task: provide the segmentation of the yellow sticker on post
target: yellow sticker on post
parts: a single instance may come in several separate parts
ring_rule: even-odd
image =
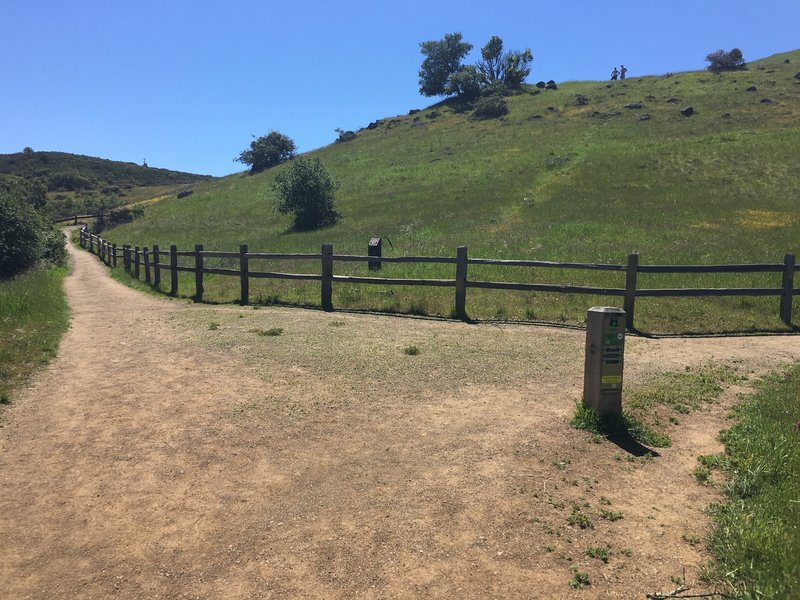
[[[608,375],[606,376],[602,376],[601,380],[602,384],[618,384],[622,382],[622,375]]]

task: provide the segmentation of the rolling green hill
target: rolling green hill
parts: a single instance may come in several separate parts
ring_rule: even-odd
[[[800,50],[751,63],[745,72],[687,72],[609,82],[583,81],[562,83],[557,91],[527,87],[524,93],[508,98],[509,114],[500,120],[475,121],[446,102],[409,115],[383,119],[358,132],[356,139],[314,151],[341,185],[336,204],[344,219],[334,227],[306,234],[289,231],[290,216],[275,213],[270,182],[280,167],[252,176],[238,174],[196,186],[193,197],[167,200],[147,210],[145,217],[108,233],[114,241],[143,245],[175,243],[184,248],[203,242],[208,250],[234,250],[245,241],[253,251],[318,251],[323,241],[333,243],[335,252],[365,254],[369,237],[383,236],[385,255],[454,255],[457,245],[468,245],[470,257],[623,263],[628,252],[639,251],[641,264],[779,263],[786,252],[800,251],[800,78]],[[642,328],[664,331],[713,331],[781,328],[775,298],[640,299],[638,315]],[[617,302],[610,298],[470,290],[467,306],[472,317],[539,319],[580,323],[587,306]],[[452,291],[426,288],[371,288],[337,285],[334,305],[448,315],[452,307]],[[470,267],[470,279],[553,282],[624,287],[620,274]],[[775,274],[723,275],[640,277],[643,287],[779,287]],[[318,304],[318,286],[269,282],[250,292],[263,301]],[[381,274],[402,277],[452,277],[452,267],[390,265]],[[211,279],[206,284],[211,300],[230,301],[238,297],[235,279]],[[318,268],[286,263],[269,268],[290,271]],[[364,266],[337,266],[337,273],[364,272]],[[690,105],[695,113],[687,117],[680,111]]]
[[[27,149],[23,152],[11,154],[0,154],[0,174],[30,178],[44,176],[50,182],[49,191],[76,191],[82,189],[99,189],[107,186],[128,187],[136,187],[194,183],[211,177],[144,166],[131,163],[60,152],[38,151]]]

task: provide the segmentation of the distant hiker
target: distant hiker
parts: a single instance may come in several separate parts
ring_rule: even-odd
[[[611,74],[611,81],[613,81],[617,80],[620,73],[617,69],[615,66]]]
[[[625,79],[627,71],[627,68],[623,65],[621,65],[620,70],[620,79],[623,80]]]

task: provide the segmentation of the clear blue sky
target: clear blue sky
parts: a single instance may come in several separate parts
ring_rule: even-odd
[[[256,136],[275,128],[293,138],[302,152],[332,143],[337,127],[356,130],[374,120],[426,107],[439,99],[421,97],[418,92],[419,43],[458,31],[475,47],[467,62],[474,62],[488,37],[499,34],[508,49],[531,48],[535,56],[530,80],[606,79],[613,66],[625,63],[631,76],[705,68],[704,56],[717,49],[741,48],[747,61],[800,47],[800,0],[749,1],[733,0],[588,1],[528,0],[446,2],[406,0],[276,2],[272,0],[183,1],[157,0],[5,0],[0,7],[0,153],[20,152],[25,146],[141,163],[146,157],[148,165],[219,176],[244,169],[232,160]]]

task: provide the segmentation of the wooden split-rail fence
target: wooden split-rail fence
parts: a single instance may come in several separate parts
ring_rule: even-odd
[[[467,288],[602,295],[623,298],[623,307],[626,312],[628,330],[634,330],[635,300],[640,297],[772,296],[780,298],[779,315],[784,324],[791,325],[793,296],[800,293],[794,286],[794,274],[800,267],[795,264],[795,254],[786,254],[782,263],[765,264],[687,265],[640,265],[638,253],[629,253],[626,265],[469,258],[466,246],[458,246],[455,257],[384,257],[334,254],[332,244],[323,244],[320,253],[274,253],[250,252],[247,245],[241,245],[238,252],[206,251],[202,244],[197,244],[193,251],[180,251],[172,244],[167,252],[155,244],[152,248],[126,245],[120,247],[90,232],[85,226],[80,231],[80,244],[110,266],[117,266],[118,258],[122,258],[125,271],[140,279],[143,270],[146,282],[160,289],[163,270],[169,273],[170,294],[178,295],[178,272],[194,273],[196,301],[203,301],[203,274],[234,276],[240,278],[240,304],[249,305],[249,280],[255,278],[319,281],[321,285],[321,307],[327,311],[333,311],[332,294],[333,283],[450,287],[455,289],[455,317],[467,321],[466,294]],[[480,265],[613,271],[625,273],[625,288],[612,288],[552,284],[476,281],[467,279],[468,265]],[[670,288],[642,289],[637,287],[638,273],[677,274],[747,273],[782,273],[781,287],[759,288]],[[407,279],[334,275],[334,262],[434,263],[455,265],[455,279]],[[320,274],[251,271],[249,262],[254,259],[316,261],[320,264]],[[209,267],[205,263],[207,258],[238,259],[239,269]],[[195,266],[179,266],[179,257],[192,257]]]

